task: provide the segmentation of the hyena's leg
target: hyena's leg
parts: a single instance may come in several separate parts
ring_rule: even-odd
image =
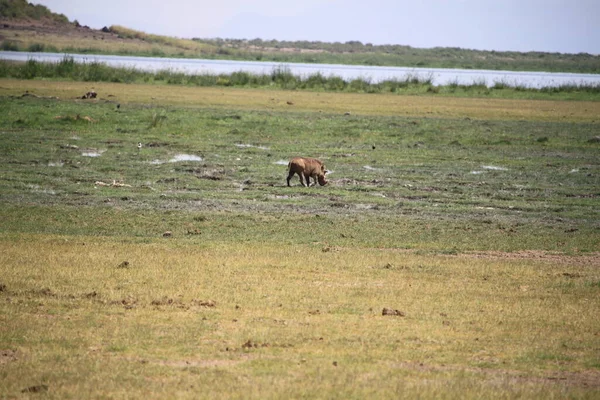
[[[291,186],[290,183],[291,178],[292,178],[295,173],[291,171],[289,171],[287,178],[287,186]]]
[[[304,176],[306,180],[306,187],[310,187],[311,185],[310,175],[306,174]]]

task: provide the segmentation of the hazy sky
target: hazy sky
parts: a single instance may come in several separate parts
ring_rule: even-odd
[[[458,47],[470,49],[509,51],[537,51],[600,54],[600,0],[311,0],[258,0],[254,1],[226,0],[28,0],[34,3],[45,5],[53,11],[65,14],[71,20],[77,19],[81,24],[96,28],[113,25],[120,25],[150,33],[188,38],[214,38],[298,40],[333,42],[344,42],[352,40],[375,44],[399,44],[422,48],[435,47]]]

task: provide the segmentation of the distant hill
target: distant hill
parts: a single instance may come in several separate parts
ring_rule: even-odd
[[[51,12],[47,7],[37,4],[35,5],[30,3],[25,0],[0,0],[0,17],[12,19],[25,19],[40,20],[45,19],[60,23],[69,23],[68,18],[64,15]]]

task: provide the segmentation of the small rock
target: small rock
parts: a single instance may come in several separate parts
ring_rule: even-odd
[[[163,237],[170,237],[172,236],[172,232],[170,231],[166,231],[163,233]]]
[[[129,263],[128,261],[124,261],[118,265],[118,268],[127,268],[129,267]]]

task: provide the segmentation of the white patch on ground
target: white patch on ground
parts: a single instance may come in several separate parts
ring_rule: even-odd
[[[372,171],[376,171],[380,169],[376,168],[375,168],[371,166],[367,165],[363,166],[364,169]]]
[[[165,161],[160,160],[156,159],[151,161],[150,160],[149,164],[156,165],[160,165],[165,163]]]
[[[478,174],[482,174],[485,172],[483,171],[472,171],[469,173],[477,175]]]
[[[34,192],[38,193],[42,193],[46,194],[55,195],[56,193],[54,190],[50,189],[46,189],[42,188],[38,185],[33,184],[29,184],[26,186]]]
[[[483,169],[492,170],[500,171],[504,171],[508,170],[507,168],[496,166],[482,166]]]
[[[370,210],[375,208],[377,206],[370,204],[357,204],[356,203],[355,208],[362,210]]]
[[[199,162],[204,160],[200,157],[195,155],[183,154],[178,154],[173,157],[173,158],[168,161],[171,162],[175,162],[192,161]]]
[[[104,150],[90,150],[82,152],[82,156],[87,157],[99,157],[106,151]]]
[[[269,150],[269,148],[264,146],[259,146],[248,144],[235,144],[236,147],[243,148],[256,148],[264,150]],[[286,163],[287,165],[287,162]]]
[[[273,163],[274,164],[279,165],[283,165],[287,166],[288,165],[288,161],[284,160],[279,160]]]
[[[60,167],[64,166],[64,163],[59,161],[60,162],[49,162],[48,165],[50,167]]]
[[[573,169],[568,173],[575,173],[579,172],[579,169]]]

